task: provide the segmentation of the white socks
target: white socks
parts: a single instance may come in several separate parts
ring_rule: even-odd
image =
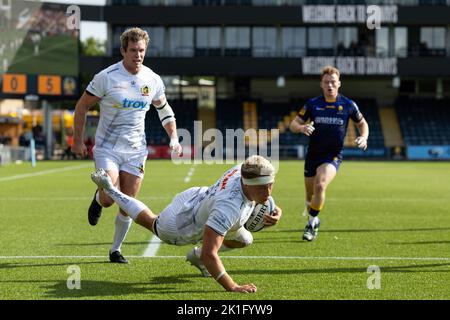
[[[137,217],[144,209],[149,208],[145,204],[138,200],[126,195],[119,190],[115,187],[111,188],[113,189],[108,190],[104,189],[104,190],[116,203],[121,209],[127,213],[129,217],[131,217],[134,221]]]
[[[111,247],[111,252],[117,251],[121,252],[121,246],[131,225],[133,220],[129,217],[124,216],[119,212],[116,217],[115,222],[115,230],[112,248]]]

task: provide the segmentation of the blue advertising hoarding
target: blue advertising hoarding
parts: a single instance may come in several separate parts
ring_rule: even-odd
[[[450,160],[450,145],[446,145],[442,146],[437,145],[433,146],[407,146],[407,158],[410,160]]]

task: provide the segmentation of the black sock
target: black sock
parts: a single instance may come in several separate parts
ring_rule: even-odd
[[[318,215],[320,212],[320,210],[316,210],[311,207],[309,207],[309,215],[313,217],[319,216]]]

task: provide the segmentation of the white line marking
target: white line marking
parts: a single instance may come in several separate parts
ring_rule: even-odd
[[[162,242],[156,235],[153,235],[142,257],[155,257],[158,250]]]
[[[259,259],[300,260],[398,260],[427,261],[450,261],[450,257],[342,257],[322,256],[324,257],[316,256],[221,256],[221,259]],[[0,256],[0,259],[40,259],[103,259],[108,260],[108,256],[100,256],[96,255],[90,256],[65,256],[57,255],[53,256],[49,255],[43,256]],[[171,259],[185,259],[185,256],[148,256],[128,255],[127,258],[148,258]]]
[[[187,183],[191,180],[191,178],[193,175],[195,171],[195,165],[191,167],[187,175],[184,179],[184,182]]]
[[[90,164],[85,164],[81,165],[62,168],[47,170],[30,173],[11,176],[2,178],[0,178],[0,182],[15,180],[32,177],[44,175],[48,174],[57,173],[74,170],[80,169],[88,167],[93,167],[93,163],[88,163]]]
[[[7,201],[7,200],[16,201],[67,201],[88,200],[92,200],[92,196],[86,196],[84,197],[54,197],[56,198],[48,197],[0,197],[0,200]],[[144,200],[160,200],[171,199],[174,197],[172,196],[156,197],[149,196],[151,197],[145,197]]]
[[[387,203],[392,202],[392,203],[407,202],[450,202],[450,198],[446,199],[446,198],[391,198],[386,199],[364,198],[327,198],[327,201],[334,202],[376,202],[380,203],[383,202]],[[57,201],[80,200],[92,200],[92,196],[81,197],[77,196],[55,197],[20,197],[16,196],[8,197],[2,196],[0,200],[7,201],[7,200],[16,201]],[[173,199],[173,196],[150,196],[143,199],[146,200],[160,200]],[[298,197],[281,196],[276,198],[275,200],[298,200]]]

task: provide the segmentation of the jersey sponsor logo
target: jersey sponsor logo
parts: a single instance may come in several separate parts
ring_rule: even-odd
[[[148,96],[151,90],[149,86],[147,85],[145,85],[141,87],[140,90],[142,96]]]
[[[335,109],[335,106],[331,105],[326,106],[327,109]]]
[[[144,109],[148,106],[148,102],[136,100],[133,100],[125,98],[122,102],[122,104],[114,104],[113,106],[114,108],[123,109]]]
[[[344,120],[340,118],[330,117],[316,117],[315,119],[315,123],[320,124],[325,124],[338,125],[342,125],[344,124]]]
[[[316,111],[324,111],[325,109],[320,107],[316,107]]]

